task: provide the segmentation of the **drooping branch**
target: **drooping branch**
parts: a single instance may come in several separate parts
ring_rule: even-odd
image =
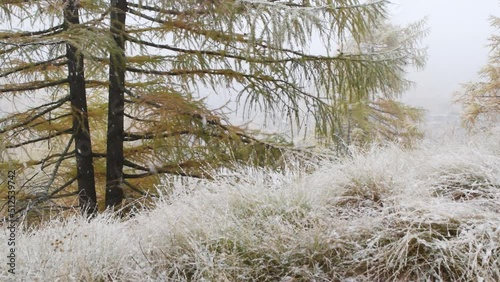
[[[154,195],[152,194],[150,194],[146,192],[145,192],[137,187],[126,180],[124,178],[124,184],[134,191],[138,193],[143,196],[158,197]]]
[[[28,118],[27,118],[22,122],[12,125],[8,126],[4,129],[0,129],[0,133],[5,133],[6,131],[25,126],[42,116],[49,112],[50,112],[60,107],[69,100],[69,96],[66,96],[56,101],[45,104],[31,110],[31,112],[35,112],[40,109],[47,106],[52,106],[48,108]],[[7,120],[12,120],[12,119],[21,114],[16,114],[3,119],[0,122],[4,122]]]
[[[69,152],[65,154],[63,153],[58,153],[49,155],[39,160],[33,160],[29,161],[29,165],[32,166],[41,165],[41,169],[42,169],[49,166],[57,162],[47,162],[54,158],[58,158],[62,157],[63,159],[67,159],[72,157],[74,153],[74,150],[73,152]]]
[[[293,83],[284,79],[276,78],[268,75],[256,74],[249,74],[229,69],[212,69],[202,70],[204,69],[188,70],[184,69],[167,71],[146,70],[130,67],[126,68],[130,72],[155,75],[175,76],[190,75],[216,75],[238,79],[247,79],[252,85],[256,85],[260,84],[268,90],[267,93],[277,93],[270,99],[275,99],[280,100],[283,105],[287,105],[288,103],[285,98],[278,93],[295,93],[313,101],[319,106],[329,107],[328,103],[319,97],[306,92]],[[264,83],[269,83],[275,87],[266,87]]]
[[[29,144],[37,143],[38,142],[51,139],[51,138],[65,134],[69,134],[73,132],[73,130],[72,128],[64,130],[51,133],[47,136],[44,136],[39,138],[31,139],[27,141],[15,144],[10,144],[5,147],[9,149],[16,148]]]
[[[133,120],[141,122],[154,122],[157,120],[148,119],[144,119],[134,116],[131,115],[127,113],[124,113],[124,116]],[[132,104],[135,102],[125,99],[126,104],[127,103],[132,103]]]
[[[65,57],[66,56],[62,55],[55,58],[41,62],[31,63],[24,64],[16,68],[6,71],[7,72],[0,73],[0,78],[9,76],[9,75],[34,68],[40,67],[55,66],[61,66],[67,64],[67,61],[65,61],[54,63],[55,62]]]
[[[52,185],[56,178],[59,168],[61,165],[63,161],[65,156],[67,155],[70,148],[74,140],[74,135],[71,135],[71,136],[66,146],[63,151],[63,152],[56,162],[55,165],[55,166],[49,179],[49,181],[45,186],[45,190],[48,190],[51,185]]]
[[[69,186],[74,183],[77,179],[77,177],[74,177],[69,180],[59,187],[57,188],[49,194],[41,197],[36,198],[36,200],[26,207],[27,208],[17,210],[15,214],[22,212],[22,211],[31,207],[38,206],[43,203],[55,199],[68,197],[77,195],[79,193],[76,191],[71,193],[60,195],[55,195],[58,193],[64,190]]]
[[[180,11],[172,9],[162,9],[162,8],[145,5],[144,4],[128,3],[129,6],[132,7],[149,11],[176,16],[180,16],[201,15],[208,14],[211,12],[210,11],[203,9],[195,9],[184,11]]]
[[[189,169],[198,168],[203,166],[203,163],[195,161],[187,161],[183,163],[174,164],[170,165],[165,165],[161,167],[155,167],[153,172],[149,169],[134,163],[127,161],[125,164],[130,167],[147,172],[140,174],[124,174],[124,178],[127,179],[142,178],[146,177],[160,173],[191,177],[195,178],[199,178],[212,180],[213,179],[209,174],[205,173],[189,172],[185,170]]]
[[[69,141],[63,151],[58,160],[56,161],[55,166],[49,178],[48,184],[47,182],[42,189],[43,190],[48,191],[50,187],[51,187],[55,180],[60,167],[64,159],[64,156],[66,156],[73,142],[74,138],[73,134],[69,140]],[[28,204],[25,208],[22,208],[16,211],[16,214],[23,211],[24,210],[28,211],[32,209],[34,207],[50,199],[49,197],[45,196],[46,197],[41,197],[36,199]],[[27,181],[26,183],[22,186],[26,185]]]
[[[20,128],[14,133],[10,136],[14,136],[19,134],[25,131],[27,131],[41,125],[48,124],[49,124],[58,120],[62,119],[66,117],[72,116],[72,114],[70,113],[65,113],[67,114],[63,114],[56,117],[51,118],[38,122],[31,124],[29,124]]]
[[[130,141],[143,140],[159,138],[168,138],[173,136],[177,136],[189,134],[193,134],[194,133],[190,130],[182,130],[178,131],[159,134],[151,132],[147,133],[139,134],[125,132],[124,137],[124,141]]]
[[[177,47],[167,44],[161,44],[143,40],[127,35],[127,40],[140,45],[177,52],[189,54],[218,56],[226,58],[230,58],[253,63],[271,64],[274,63],[301,63],[303,64],[309,62],[324,62],[326,63],[334,60],[338,61],[361,62],[382,62],[396,59],[391,57],[390,59],[384,58],[374,59],[373,56],[369,56],[362,54],[339,54],[336,56],[332,56],[314,55],[291,49],[285,48],[277,48],[263,43],[259,43],[259,47],[261,47],[282,53],[282,58],[259,58],[254,55],[244,56],[233,54],[225,50],[218,51],[210,50],[202,50],[188,49]],[[384,54],[378,53],[375,55],[382,55]],[[242,42],[248,44],[250,42]]]
[[[63,32],[63,25],[58,25],[44,30],[27,32],[6,33],[0,33],[0,39],[11,39],[23,37],[31,37],[41,35],[47,36],[45,35],[54,35]]]
[[[57,154],[54,156],[59,156],[62,160],[71,159],[69,158],[74,158],[75,156],[76,151],[74,149],[73,151],[62,154]],[[42,168],[44,167],[48,167],[57,163],[59,159],[58,160],[47,162],[46,161],[43,165],[42,163]]]
[[[66,188],[72,184],[77,180],[77,176],[74,177],[70,179],[58,188],[53,190],[50,194],[50,196],[51,198],[57,196],[55,195],[62,191]],[[78,193],[76,192],[74,193],[71,194],[74,195]]]
[[[296,55],[302,58],[318,58],[320,57],[331,58],[326,56],[315,56],[306,54],[302,52],[280,46],[279,47],[270,45],[269,43],[263,40],[254,38],[250,39],[245,33],[233,33],[229,34],[223,31],[216,30],[200,29],[199,26],[185,22],[176,20],[163,21],[162,24],[171,26],[171,28],[186,30],[195,34],[204,36],[209,39],[219,42],[225,42],[233,44],[236,42],[251,46],[255,46],[279,52],[284,54],[286,53]],[[137,39],[135,40],[128,35],[127,40],[144,45],[157,48],[169,49],[170,46],[162,44],[157,44]]]
[[[128,35],[127,39],[131,42],[145,46],[153,47],[159,49],[163,49],[183,53],[188,54],[217,56],[227,58],[237,59],[243,61],[247,61],[247,62],[268,64],[275,63],[281,63],[298,61],[298,58],[271,59],[262,59],[251,55],[247,56],[243,56],[230,53],[226,51],[200,50],[188,49],[177,47],[167,44],[163,44],[155,43],[139,39]]]
[[[6,42],[0,41],[0,44],[8,46],[22,47],[26,47],[43,46],[50,46],[61,45],[67,43],[64,41],[50,41],[46,42],[42,41],[38,42],[28,42],[20,43]]]
[[[35,81],[24,83],[5,84],[0,87],[0,93],[11,92],[31,91],[36,90],[57,86],[64,84],[68,82],[68,79],[59,79],[61,80],[52,81],[46,82],[48,81]]]
[[[222,124],[219,117],[213,116],[203,116],[202,114],[190,112],[179,112],[180,115],[184,115],[194,119],[202,122],[204,121],[208,124],[213,125],[227,132],[234,132],[234,130],[231,130],[229,126]],[[259,140],[243,132],[237,131],[234,133],[245,140],[250,140],[253,142],[262,144],[266,146],[266,148],[276,148],[276,146]],[[141,98],[128,89],[125,89],[125,93],[126,93],[132,97],[139,100]],[[156,103],[149,101],[145,101],[145,103],[161,110],[162,106]]]

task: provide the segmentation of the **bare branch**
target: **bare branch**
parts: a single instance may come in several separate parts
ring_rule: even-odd
[[[134,191],[142,195],[143,196],[158,197],[156,196],[143,191],[139,188],[135,186],[129,182],[125,180],[122,182]]]
[[[50,197],[53,197],[58,193],[62,191],[67,187],[69,186],[77,180],[77,175],[69,180],[61,186],[50,193]],[[75,194],[73,195],[75,195],[79,192],[75,192]]]

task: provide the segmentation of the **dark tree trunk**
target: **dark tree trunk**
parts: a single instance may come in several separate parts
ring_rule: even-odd
[[[123,150],[124,126],[124,91],[125,69],[125,22],[127,7],[127,0],[111,0],[110,25],[110,30],[116,44],[116,49],[110,51],[109,80],[108,122],[107,135],[107,147],[106,198],[105,203],[107,208],[112,208],[120,204],[124,197],[123,186],[123,165],[124,161]]]
[[[96,195],[93,160],[91,141],[88,117],[85,85],[84,64],[83,57],[76,46],[70,44],[66,44],[66,56],[68,60],[68,75],[70,96],[71,108],[73,119],[73,131],[75,143],[76,158],[77,178],[79,197],[79,206],[84,214],[91,216],[97,212]],[[73,24],[79,24],[79,12],[74,0],[67,0],[65,10],[64,8],[65,26],[67,29]]]

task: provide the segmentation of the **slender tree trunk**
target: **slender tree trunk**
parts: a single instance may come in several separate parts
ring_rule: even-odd
[[[71,108],[73,119],[73,132],[75,139],[76,158],[77,178],[79,197],[79,206],[84,214],[91,216],[97,212],[96,195],[93,160],[90,132],[89,126],[85,84],[84,65],[83,57],[77,47],[70,44],[66,44],[66,56],[68,60],[68,75],[70,95]],[[74,0],[67,0],[64,12],[65,22],[66,28],[73,24],[79,24],[79,12]]]
[[[124,197],[123,188],[123,164],[124,160],[123,151],[124,125],[124,91],[125,69],[125,22],[127,7],[127,0],[111,0],[110,26],[117,49],[110,51],[109,80],[108,122],[107,135],[107,166],[106,177],[107,181],[106,186],[106,208],[112,208],[121,203]]]

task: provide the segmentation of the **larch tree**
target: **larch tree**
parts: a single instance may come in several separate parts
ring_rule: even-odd
[[[463,107],[462,121],[466,128],[473,130],[477,125],[489,127],[497,125],[500,120],[500,34],[491,35],[490,42],[491,49],[487,65],[483,67],[479,74],[484,80],[480,82],[472,82],[464,85],[461,91],[455,93],[456,102],[461,103]],[[500,18],[496,17],[491,17],[491,23],[494,28],[500,29]]]
[[[2,103],[10,102],[14,108],[22,103],[21,109],[7,110],[7,114],[2,116],[0,132],[5,150],[2,153],[2,166],[4,170],[9,167],[17,170],[19,174],[29,178],[22,179],[18,192],[19,210],[30,209],[40,203],[48,202],[61,197],[77,196],[80,209],[88,215],[95,213],[97,205],[91,137],[88,116],[85,74],[84,53],[90,49],[82,45],[82,41],[91,36],[92,30],[82,36],[78,1],[70,0],[59,3],[51,1],[12,1],[1,2],[0,18],[8,30],[0,32],[0,58],[2,65],[0,73],[2,84],[0,88]],[[76,182],[76,189],[69,191],[65,188],[72,186]]]
[[[75,128],[81,128],[89,139],[88,148],[93,158],[97,200],[106,198],[101,208],[116,206],[125,199],[155,192],[153,186],[164,174],[194,177],[209,177],[208,169],[227,166],[234,160],[248,160],[258,165],[268,163],[280,154],[279,146],[258,139],[242,127],[231,125],[223,110],[209,108],[204,99],[220,94],[232,95],[246,111],[258,110],[270,118],[286,117],[292,127],[301,127],[306,116],[312,116],[316,135],[334,140],[344,125],[344,117],[349,105],[364,102],[375,93],[382,91],[387,95],[398,93],[407,82],[404,77],[404,67],[414,61],[415,55],[406,48],[377,49],[372,52],[346,54],[337,50],[350,38],[361,44],[387,16],[387,1],[364,2],[355,0],[322,0],[300,1],[250,0],[234,1],[230,0],[142,1],[113,0],[109,3],[81,0],[74,6],[80,13],[67,14],[63,12],[71,6],[68,1],[9,1],[1,2],[2,20],[12,23],[10,29],[2,32],[0,58],[4,62],[0,71],[2,99],[11,98],[14,104],[33,96],[33,103],[6,115],[1,121],[3,150],[2,159],[26,173],[25,193],[39,203],[52,201],[62,207],[71,203],[74,194],[83,189],[74,183],[80,176],[74,168],[83,165],[77,155],[83,148],[69,144],[79,138]],[[74,90],[87,96],[88,111],[70,106],[71,83],[79,83],[82,77],[85,87]],[[28,150],[23,159],[12,160],[17,148],[31,148],[36,142],[48,147],[35,154]],[[62,46],[69,46],[77,63],[72,71]],[[12,25],[29,20],[37,30],[20,30]],[[400,42],[415,44],[417,35]],[[41,182],[45,188],[39,196],[35,191]],[[313,48],[322,48],[322,52],[314,52]]]
[[[338,142],[339,148],[343,144],[348,146],[354,144],[363,146],[375,142],[395,142],[410,148],[415,142],[423,137],[423,133],[417,125],[423,120],[424,114],[423,109],[406,105],[399,100],[400,96],[411,86],[412,82],[399,79],[410,66],[419,69],[424,67],[427,58],[425,50],[416,45],[425,33],[425,19],[403,27],[396,26],[386,21],[375,27],[370,34],[361,41],[351,40],[341,48],[344,54],[359,54],[374,55],[387,52],[398,53],[400,57],[406,58],[406,67],[401,68],[401,73],[392,81],[388,82],[389,88],[383,85],[362,99],[348,104],[346,109],[344,104],[336,112],[342,114],[343,126],[339,127],[337,135],[342,142]]]
[[[92,147],[88,117],[88,111],[86,90],[85,83],[85,72],[83,55],[78,46],[66,41],[66,55],[68,76],[67,77],[67,83],[69,86],[69,98],[71,106],[70,112],[72,116],[72,127],[70,140],[74,139],[74,150],[76,166],[79,201],[80,208],[85,212],[89,214],[95,213],[97,206],[93,161]],[[79,8],[76,0],[67,0],[63,9],[64,20],[63,24],[64,30],[69,30],[72,26],[76,26],[80,24]]]
[[[122,186],[123,184],[123,176],[124,154],[123,148],[124,136],[125,78],[126,66],[125,43],[126,32],[125,31],[125,24],[127,9],[127,0],[111,0],[110,9],[110,31],[117,48],[110,53],[109,60],[109,85],[108,110],[106,160],[106,207],[114,207],[122,202],[124,195]]]

